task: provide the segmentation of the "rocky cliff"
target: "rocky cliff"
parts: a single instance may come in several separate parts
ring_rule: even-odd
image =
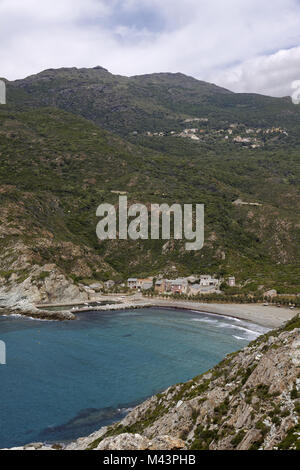
[[[242,351],[229,355],[219,364],[210,371],[186,383],[175,385],[164,392],[153,397],[134,409],[120,423],[104,428],[88,437],[80,439],[68,445],[67,449],[129,450],[140,449],[172,449],[211,450],[300,449],[300,316],[297,316],[283,327],[259,338]]]

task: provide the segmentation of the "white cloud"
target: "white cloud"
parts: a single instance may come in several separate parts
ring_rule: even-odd
[[[281,50],[274,54],[266,56],[261,56],[247,61],[225,72],[220,73],[217,79],[224,86],[239,92],[257,92],[263,94],[269,94],[273,96],[289,96],[293,93],[295,80],[300,79],[300,47],[296,47],[288,50]]]
[[[299,59],[300,35],[300,4],[298,0],[274,0],[268,3],[255,0],[182,0],[0,0],[0,75],[11,79],[20,78],[47,68],[67,66],[87,67],[102,65],[115,73],[129,75],[164,71],[185,73],[204,80],[208,80],[237,91],[259,92],[279,96],[291,94],[291,83],[300,78]]]
[[[292,88],[294,91],[292,95],[292,99],[294,104],[299,104],[300,102],[300,80],[297,80],[292,83]]]

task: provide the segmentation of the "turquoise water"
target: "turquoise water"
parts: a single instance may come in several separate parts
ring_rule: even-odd
[[[0,365],[0,447],[10,447],[36,441],[65,441],[89,434],[99,428],[123,417],[132,406],[175,383],[185,381],[207,370],[220,361],[228,353],[239,349],[266,330],[255,325],[237,320],[189,311],[151,308],[140,310],[80,314],[75,321],[62,322],[40,321],[23,318],[0,317],[0,339],[5,341],[7,349],[7,366]]]

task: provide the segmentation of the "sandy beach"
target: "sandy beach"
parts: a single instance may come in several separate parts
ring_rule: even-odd
[[[185,309],[237,318],[243,320],[252,322],[267,328],[277,328],[295,316],[300,313],[300,309],[291,309],[287,307],[265,306],[261,304],[233,304],[211,303],[203,303],[194,301],[178,300],[165,300],[157,298],[153,298],[143,297],[140,293],[124,298],[113,294],[94,298],[92,302],[96,301],[101,302],[106,301],[108,305],[94,306],[87,306],[81,302],[68,302],[57,304],[38,305],[38,307],[45,309],[49,308],[62,307],[66,307],[66,313],[76,315],[76,313],[92,311],[110,311],[135,308],[160,307]],[[71,311],[67,308],[73,305]]]
[[[237,318],[255,323],[268,328],[275,328],[280,326],[284,323],[292,318],[298,313],[300,313],[299,309],[292,310],[287,307],[265,306],[258,304],[231,304],[205,303],[185,301],[152,299],[151,304],[157,306],[163,307],[180,308],[222,315]]]

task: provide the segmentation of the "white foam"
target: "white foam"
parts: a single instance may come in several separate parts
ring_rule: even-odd
[[[200,322],[205,323],[210,323],[215,324],[219,323],[218,320],[214,320],[205,318],[193,318],[192,321]]]
[[[204,315],[219,318],[219,319],[221,318],[226,319],[232,321],[240,322],[243,321],[239,319],[231,316],[219,314],[215,314],[210,312],[206,312],[198,310],[191,310],[193,312],[202,315]]]
[[[230,329],[237,330],[244,333],[244,337],[239,336],[235,336],[236,339],[247,340],[251,341],[257,338],[261,335],[266,333],[270,329],[249,322],[232,317],[225,316],[216,314],[212,314],[204,312],[197,312],[193,310],[193,312],[200,314],[197,318],[192,318],[192,321],[195,321],[213,325],[217,328],[225,328]],[[210,318],[207,318],[207,316],[211,316],[215,317],[214,319]],[[225,319],[227,322],[221,321]]]
[[[11,314],[9,315],[1,315],[0,318],[2,317],[11,318],[20,318],[25,319],[42,322],[53,322],[58,320],[42,319],[20,314]]]
[[[20,314],[12,314],[8,315],[2,315],[0,316],[5,317],[10,318],[8,317],[16,318],[20,318],[23,316]]]

